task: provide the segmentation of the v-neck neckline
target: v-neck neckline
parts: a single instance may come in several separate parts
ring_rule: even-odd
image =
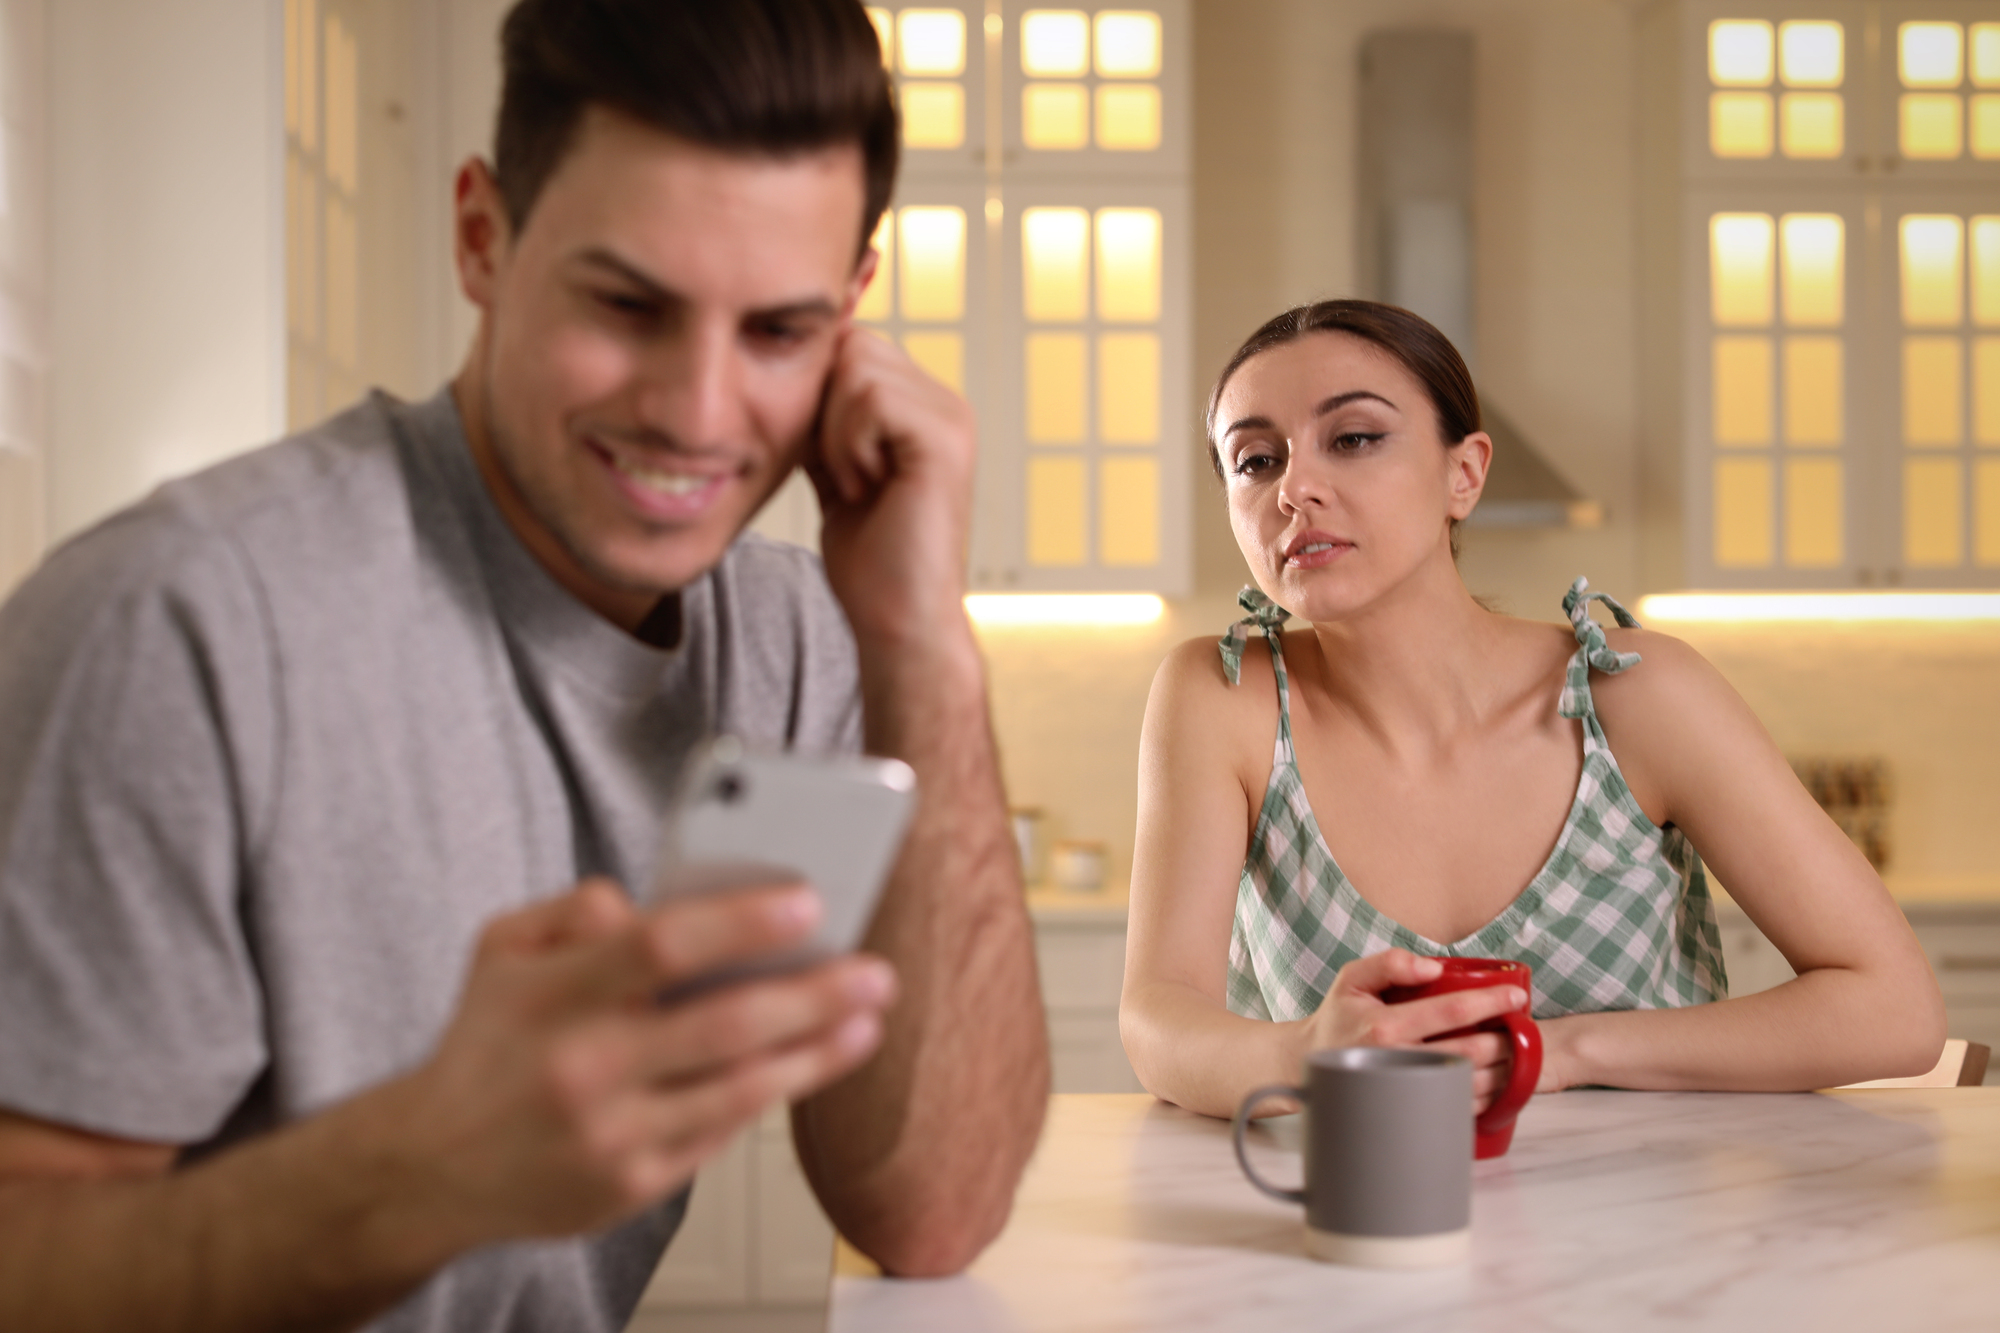
[[[1281,702],[1284,749],[1283,765],[1289,768],[1298,793],[1299,811],[1316,847],[1333,873],[1335,897],[1344,897],[1354,912],[1371,925],[1378,923],[1443,955],[1486,956],[1468,952],[1475,946],[1485,949],[1481,938],[1503,926],[1511,937],[1512,928],[1531,914],[1546,892],[1545,881],[1557,874],[1556,866],[1588,804],[1591,783],[1590,760],[1594,747],[1603,746],[1603,740],[1593,734],[1592,717],[1579,718],[1581,737],[1581,760],[1576,789],[1559,833],[1545,860],[1517,895],[1487,922],[1454,942],[1440,942],[1413,930],[1374,905],[1350,879],[1335,856],[1319,822],[1297,760],[1297,742],[1290,715],[1289,681]],[[1276,767],[1267,789],[1259,824],[1269,819],[1269,804],[1279,798]],[[1581,652],[1580,648],[1565,663],[1565,677]]]

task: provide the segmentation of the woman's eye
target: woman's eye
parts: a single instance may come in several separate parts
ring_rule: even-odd
[[[1366,448],[1384,438],[1384,433],[1370,433],[1348,432],[1333,436],[1329,444],[1335,452],[1357,452]]]
[[[1266,454],[1250,454],[1238,458],[1233,469],[1234,473],[1240,476],[1255,475],[1269,470],[1277,461],[1274,456]]]

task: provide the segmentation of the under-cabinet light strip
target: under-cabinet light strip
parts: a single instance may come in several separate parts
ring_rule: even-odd
[[[1164,615],[1164,599],[1152,594],[1048,594],[1002,593],[966,595],[964,602],[969,617],[980,627],[1012,626],[1115,625],[1151,624]]]
[[[1944,621],[2000,620],[2000,594],[1945,592],[1772,593],[1692,593],[1653,594],[1640,599],[1640,620],[1673,623]]]

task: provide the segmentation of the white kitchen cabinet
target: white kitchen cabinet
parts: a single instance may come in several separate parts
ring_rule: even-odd
[[[1658,62],[1643,81],[1651,217],[1644,229],[1651,326],[1664,340],[1646,360],[1680,383],[1657,400],[1659,421],[1678,416],[1677,466],[1660,453],[1661,481],[1678,474],[1681,502],[1679,564],[1663,581],[1704,588],[1993,587],[2000,565],[2000,395],[2000,216],[1992,213],[2000,161],[2000,28],[1991,5],[1969,0],[1689,0],[1651,7],[1641,37]]]
[[[969,575],[975,591],[1186,593],[1191,585],[1192,425],[1185,410],[1192,377],[1192,13],[1188,0],[1047,9],[1019,0],[983,5],[970,0],[896,2],[869,6],[902,97],[904,153],[896,197],[874,240],[884,262],[856,315],[972,403],[983,441]]]
[[[1126,927],[1125,901],[1101,895],[1035,893],[1030,896],[1043,995],[1048,1015],[1054,1092],[1063,1093],[1103,1093],[1144,1091],[1126,1058],[1118,1030],[1118,1005],[1123,973]]]
[[[701,1172],[685,1222],[651,1281],[631,1328],[632,1333],[790,1333],[822,1327],[834,1236],[797,1162],[784,1109],[775,1108]],[[1143,1092],[1124,1054],[1116,1025],[1127,926],[1124,901],[1104,894],[1033,893],[1030,897],[1039,969],[1049,1024],[1054,1082],[1056,1092]]]
[[[2000,1049],[2000,903],[1910,903],[1903,908],[1940,984],[1946,1004],[1948,1034]],[[1732,996],[1751,994],[1782,983],[1796,975],[1776,948],[1734,904],[1725,904],[1718,917]],[[2000,1065],[1989,1072],[1988,1083],[2000,1084]]]
[[[804,1177],[792,1146],[787,1109],[777,1106],[700,1172],[687,1218],[651,1280],[632,1330],[783,1330],[822,1326],[832,1258],[833,1232]]]

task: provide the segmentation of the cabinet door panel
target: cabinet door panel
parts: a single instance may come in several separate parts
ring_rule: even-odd
[[[1123,1093],[1144,1091],[1124,1054],[1115,1011],[1079,1014],[1052,1013],[1049,1018],[1053,1083],[1055,1093]]]
[[[1044,1002],[1052,1010],[1091,1008],[1108,1008],[1115,1014],[1122,984],[1125,937],[1122,929],[1069,930],[1044,927],[1037,929],[1037,947]]]
[[[756,1133],[755,1188],[755,1248],[754,1299],[759,1305],[822,1304],[828,1299],[835,1236],[797,1160],[785,1108],[777,1107],[765,1116]]]
[[[744,1305],[750,1298],[748,1189],[754,1132],[743,1134],[699,1173],[686,1218],[654,1274],[641,1301],[641,1308],[666,1308]]]
[[[1951,924],[1918,926],[1915,930],[1937,976],[1948,1005],[1961,1001],[2000,1006],[2000,925]],[[1954,1029],[1952,1036],[1969,1036]]]

